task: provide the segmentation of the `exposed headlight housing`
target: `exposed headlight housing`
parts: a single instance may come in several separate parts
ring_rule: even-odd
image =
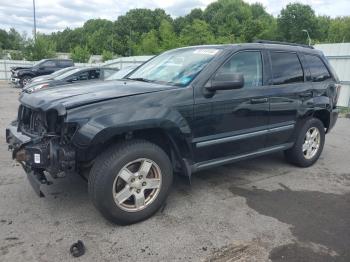
[[[45,83],[45,84],[38,85],[27,89],[28,94],[29,93],[33,93],[31,92],[37,91],[41,89],[43,89],[49,87],[49,84]]]

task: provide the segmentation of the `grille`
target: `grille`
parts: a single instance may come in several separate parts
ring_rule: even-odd
[[[28,134],[39,135],[40,135],[46,132],[46,124],[45,115],[43,112],[39,111],[33,110],[25,106],[21,105],[19,109],[18,117],[19,125],[19,129],[23,132]]]

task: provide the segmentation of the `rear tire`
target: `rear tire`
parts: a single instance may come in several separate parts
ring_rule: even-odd
[[[166,153],[159,146],[143,140],[131,140],[133,141],[119,143],[109,148],[97,158],[91,170],[88,182],[89,190],[89,194],[95,206],[105,218],[114,223],[125,225],[135,223],[146,219],[153,215],[162,205],[165,201],[172,183],[173,177],[172,165]]]
[[[289,162],[300,167],[308,167],[313,165],[317,161],[321,154],[324,146],[325,140],[325,129],[323,124],[318,118],[312,118],[307,120],[304,125],[300,130],[295,143],[293,147],[285,151],[285,156],[288,162]]]

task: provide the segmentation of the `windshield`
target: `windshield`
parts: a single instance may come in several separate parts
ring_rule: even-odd
[[[35,63],[34,63],[33,67],[38,67],[41,63],[45,61],[45,59],[43,59],[39,61]]]
[[[81,68],[77,68],[70,70],[53,78],[55,80],[61,80],[69,76],[70,76],[75,73],[81,71]]]
[[[192,47],[194,48],[178,49],[166,52],[156,57],[143,65],[127,78],[130,79],[141,81],[167,84],[179,86],[184,86],[188,85],[209,62],[219,53],[220,49],[212,47]]]
[[[126,76],[136,68],[137,67],[128,67],[124,68],[113,74],[106,78],[105,80],[116,80],[124,78]]]

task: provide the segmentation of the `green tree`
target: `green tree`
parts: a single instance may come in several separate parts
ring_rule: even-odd
[[[305,5],[300,3],[294,3],[292,4],[288,4],[281,12],[277,19],[278,33],[282,40],[290,42],[302,43],[306,44],[308,42],[306,33],[301,30],[308,30],[311,39],[317,39],[319,35],[317,19],[313,9],[309,5]]]
[[[102,52],[102,58],[103,62],[109,60],[113,59],[113,53],[111,51],[105,50]]]
[[[146,33],[142,36],[141,42],[136,46],[134,48],[137,54],[142,55],[140,54],[146,55],[150,55],[159,53],[159,41],[156,30],[151,30],[150,32]]]
[[[250,42],[256,39],[278,40],[303,43],[307,43],[307,34],[301,30],[307,29],[314,42],[341,42],[350,41],[350,16],[333,18],[325,16],[316,16],[314,10],[309,6],[298,3],[288,4],[281,12],[277,19],[265,11],[264,6],[258,3],[250,4],[242,0],[217,0],[207,6],[204,10],[197,8],[193,9],[186,15],[172,19],[163,9],[132,9],[113,22],[105,19],[92,19],[85,22],[83,26],[73,29],[66,28],[62,31],[40,36],[45,40],[39,40],[36,48],[34,48],[33,41],[27,41],[26,36],[20,35],[15,29],[5,30],[0,30],[0,48],[5,49],[24,50],[27,58],[44,56],[34,49],[40,49],[44,42],[49,42],[51,47],[49,51],[69,52],[79,45],[80,49],[74,50],[79,53],[100,54],[107,51],[120,55],[155,54],[179,46],[212,43],[227,43]]]
[[[87,47],[88,46],[83,47],[79,46],[77,46],[73,48],[70,55],[71,59],[73,59],[74,62],[83,63],[89,62],[88,61],[90,57],[91,56],[89,51]]]
[[[210,25],[212,31],[216,37],[221,36],[226,37],[230,36],[236,38],[242,36],[242,30],[244,26],[244,22],[249,19],[252,19],[252,13],[249,5],[241,0],[219,0],[211,4],[205,9],[204,14],[205,21]]]
[[[350,42],[350,17],[340,17],[333,19],[330,23],[330,24],[328,36],[328,41],[333,43],[336,42],[340,43],[345,42]]]
[[[159,30],[160,47],[160,51],[163,51],[171,49],[179,46],[178,38],[174,30],[172,23],[167,20],[163,20],[161,23]]]
[[[9,40],[8,35],[6,30],[0,29],[0,48],[5,49],[9,49]]]
[[[317,20],[319,31],[319,32],[318,40],[321,42],[327,41],[328,37],[328,36],[330,33],[330,28],[332,19],[328,16],[320,16],[316,18],[318,19]]]
[[[201,20],[195,19],[192,23],[188,25],[181,31],[180,36],[181,43],[184,45],[193,45],[210,44],[215,42],[214,36],[210,30],[209,26],[206,22]]]
[[[88,49],[89,49],[90,53],[95,54],[101,54],[104,50],[113,51],[113,35],[114,31],[113,26],[113,22],[105,19],[91,19],[86,22],[83,27],[83,34],[86,36]]]
[[[23,55],[22,51],[11,51],[10,54],[12,60],[22,60],[24,59],[24,55]]]
[[[16,50],[18,50],[22,48],[23,44],[22,38],[20,34],[13,28],[11,28],[8,33],[9,47],[9,49]]]
[[[151,10],[149,9],[132,9],[123,16],[119,16],[117,20],[114,24],[115,39],[114,44],[115,49],[114,50],[115,53],[123,55],[129,55],[129,50],[132,46],[132,51],[136,52],[137,47],[146,36],[144,36],[152,30],[158,31],[162,21],[164,20],[172,21],[170,15],[166,14],[164,10],[160,9]]]
[[[28,60],[40,60],[46,58],[50,58],[55,57],[56,53],[55,54],[56,47],[55,43],[47,37],[44,35],[38,34],[35,42],[31,41],[28,45],[24,50],[24,57]]]

